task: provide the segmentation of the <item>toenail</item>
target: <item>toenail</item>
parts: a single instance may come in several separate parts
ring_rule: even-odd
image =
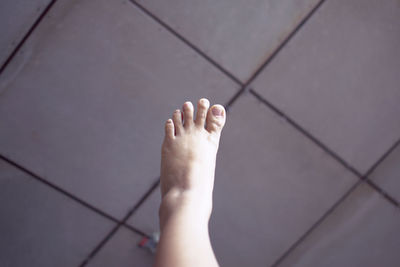
[[[179,113],[181,111],[178,109],[174,111],[176,112],[174,113]]]
[[[216,106],[212,108],[212,114],[215,116],[223,116],[223,111],[221,107]]]

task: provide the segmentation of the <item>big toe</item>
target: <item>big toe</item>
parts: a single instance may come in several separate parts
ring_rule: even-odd
[[[208,111],[206,121],[206,130],[213,134],[219,134],[224,126],[226,119],[226,112],[223,106],[221,105],[213,105]]]

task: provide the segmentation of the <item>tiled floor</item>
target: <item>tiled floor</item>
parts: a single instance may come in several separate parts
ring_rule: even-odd
[[[25,53],[10,67],[18,69],[18,73],[5,73],[0,100],[0,139],[8,141],[1,144],[1,152],[17,162],[61,187],[118,218],[122,218],[158,176],[160,153],[164,122],[173,110],[187,99],[196,99],[202,96],[224,103],[240,88],[184,44],[166,31],[128,2],[103,0],[75,1],[61,0],[56,3],[47,17],[23,47]]]
[[[363,174],[381,157],[400,136],[400,107],[398,103],[400,99],[400,53],[398,49],[400,45],[400,11],[399,2],[395,0],[382,1],[362,0],[327,0],[302,29],[281,52],[267,70],[256,79],[253,85],[254,89],[332,149]]]
[[[2,216],[0,223],[1,238],[0,243],[1,250],[0,257],[1,266],[78,266],[96,244],[101,241],[104,235],[112,229],[113,223],[96,213],[55,190],[47,185],[37,181],[25,173],[4,161],[0,159],[0,169],[1,173],[0,180],[0,209]]]
[[[158,231],[159,188],[154,186],[159,174],[160,147],[165,119],[186,100],[194,101],[203,96],[225,105],[229,110],[218,157],[214,201],[214,211],[210,225],[212,243],[221,266],[399,266],[400,214],[399,152],[400,124],[400,52],[400,6],[397,0],[328,0],[320,2],[315,0],[187,1],[163,1],[91,0],[23,1],[1,2],[0,9],[3,33],[0,38],[0,153],[1,242],[0,266],[152,266],[153,255],[136,245],[143,236]]]
[[[398,228],[400,224],[400,214],[398,209],[392,205],[387,205],[387,201],[375,191],[363,183],[320,225],[284,260],[280,266],[364,266],[368,267],[379,266],[399,266],[400,233]]]
[[[0,66],[5,63],[8,58],[13,52],[19,43],[29,31],[31,27],[35,24],[35,21],[39,19],[42,12],[50,2],[50,0],[37,0],[33,1],[29,0],[2,0],[0,3],[0,23],[1,27],[0,50]]]

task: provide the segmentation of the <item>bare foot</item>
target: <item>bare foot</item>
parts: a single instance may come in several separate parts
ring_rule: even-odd
[[[215,105],[209,108],[209,101],[203,98],[198,101],[196,118],[194,118],[194,108],[191,102],[185,102],[183,106],[183,115],[179,109],[173,113],[172,119],[167,120],[165,127],[165,138],[162,147],[161,172],[161,184],[162,202],[160,208],[160,224],[162,229],[164,223],[171,215],[175,211],[184,209],[193,211],[197,219],[208,221],[211,214],[212,206],[212,194],[214,183],[214,177],[216,158],[221,132],[226,120],[226,112],[222,105]]]

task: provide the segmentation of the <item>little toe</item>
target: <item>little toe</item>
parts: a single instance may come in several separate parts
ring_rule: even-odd
[[[210,104],[208,99],[204,98],[203,98],[199,100],[197,106],[197,110],[195,122],[196,126],[200,127],[204,127],[205,122],[207,114],[208,109]]]
[[[185,128],[187,128],[193,125],[193,113],[194,109],[193,104],[189,101],[188,101],[184,103],[183,108],[184,127]]]
[[[168,119],[165,124],[165,138],[168,139],[173,139],[175,134],[174,124],[172,120],[170,119]]]
[[[226,119],[226,112],[223,106],[221,105],[213,105],[208,111],[206,121],[206,130],[213,134],[220,134],[221,131],[224,126]]]
[[[172,119],[175,131],[175,135],[177,135],[181,134],[183,130],[182,119],[182,115],[180,110],[178,108],[173,114]]]

